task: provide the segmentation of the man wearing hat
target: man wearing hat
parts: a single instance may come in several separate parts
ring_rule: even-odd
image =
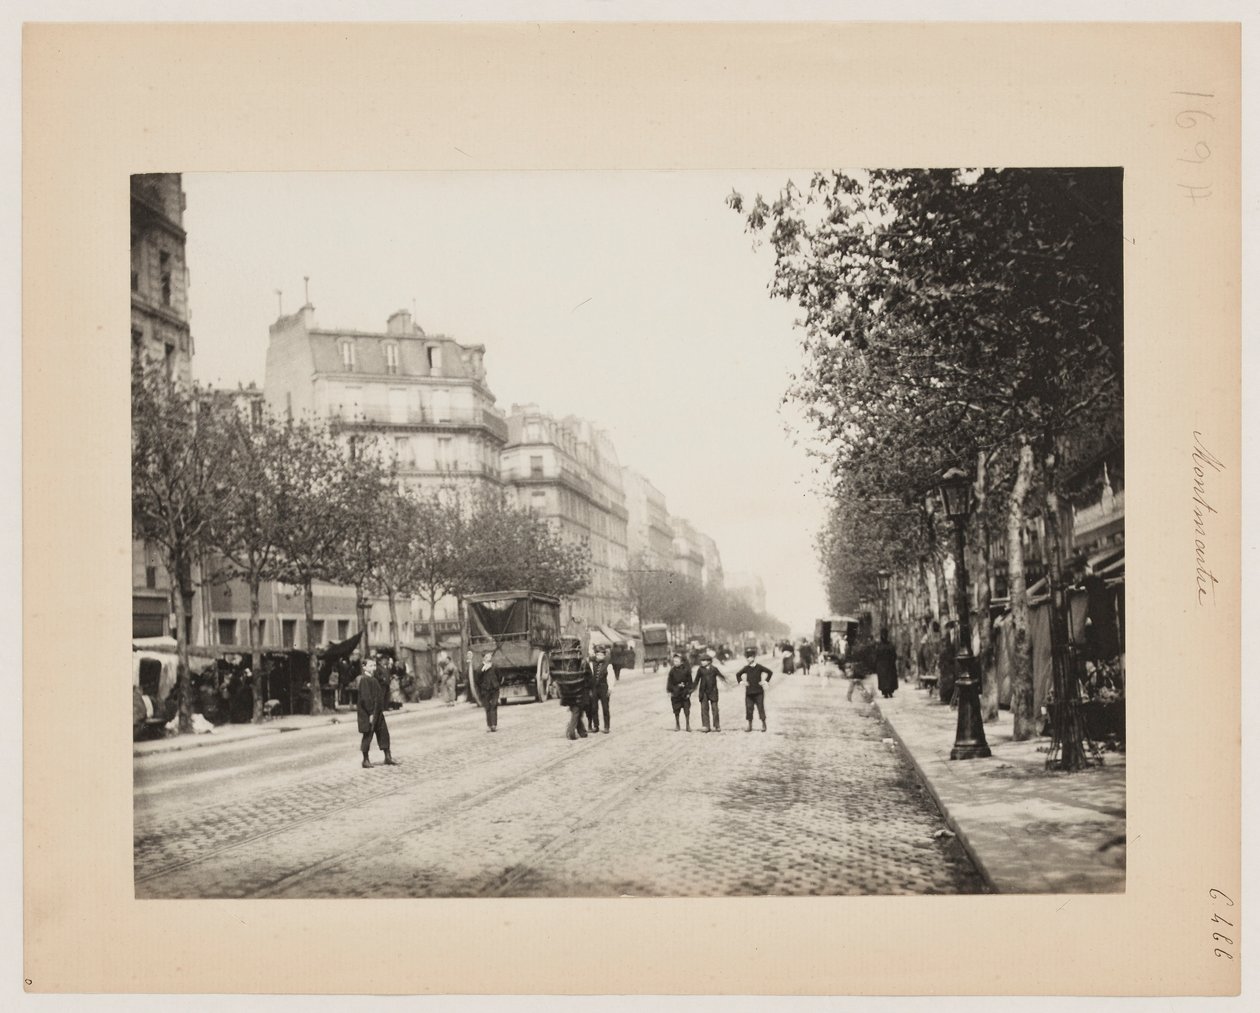
[[[696,673],[696,681],[701,710],[701,717],[705,732],[710,731],[710,708],[712,712],[712,730],[720,733],[720,719],[718,703],[719,696],[717,683],[719,679],[729,685],[729,679],[715,666],[713,652],[708,652],[704,656]]]
[[[588,714],[591,731],[600,732],[600,708],[603,713],[603,733],[610,733],[610,718],[609,707],[611,690],[609,680],[613,673],[610,667],[608,648],[602,644],[595,647],[592,668],[594,679]]]
[[[745,649],[747,664],[736,673],[737,684],[747,677],[746,690],[746,731],[751,732],[754,707],[760,717],[763,733],[767,730],[764,702],[765,691],[762,682],[763,677],[768,684],[772,676],[771,670],[755,661],[755,652],[751,649]]]
[[[493,652],[487,651],[483,653],[481,669],[476,673],[477,687],[485,712],[488,732],[497,732],[497,712],[499,700],[501,680],[493,664]]]

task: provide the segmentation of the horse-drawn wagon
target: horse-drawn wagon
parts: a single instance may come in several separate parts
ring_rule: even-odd
[[[482,703],[476,673],[480,668],[483,655],[489,652],[500,679],[500,702],[547,699],[551,680],[551,653],[561,644],[560,599],[550,595],[527,591],[506,591],[470,595],[466,599],[466,632],[469,651],[469,693],[477,703]]]

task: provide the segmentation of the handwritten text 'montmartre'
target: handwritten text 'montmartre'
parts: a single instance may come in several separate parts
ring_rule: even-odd
[[[1207,500],[1207,479],[1210,472],[1220,473],[1225,467],[1204,445],[1201,432],[1194,431],[1194,448],[1192,454],[1194,478],[1194,514],[1197,594],[1199,606],[1203,606],[1210,592],[1213,606],[1215,602],[1215,586],[1219,581],[1208,566],[1207,557],[1207,517],[1218,512]]]

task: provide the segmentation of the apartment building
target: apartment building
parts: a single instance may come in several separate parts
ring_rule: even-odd
[[[565,538],[589,543],[592,561],[591,583],[571,602],[574,617],[584,623],[613,625],[626,621],[625,576],[628,564],[628,517],[621,467],[610,437],[589,422],[573,416],[558,419],[541,411],[536,404],[513,405],[507,418],[509,438],[501,453],[500,473],[505,486],[513,491],[520,504],[551,520]]]

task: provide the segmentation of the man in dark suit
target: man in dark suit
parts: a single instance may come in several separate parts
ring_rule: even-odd
[[[389,691],[379,677],[375,662],[370,659],[364,663],[363,672],[356,683],[358,728],[361,735],[362,766],[370,769],[369,751],[373,734],[375,734],[379,748],[383,751],[386,765],[399,765],[392,757],[390,747],[390,736],[384,713]]]
[[[746,650],[745,655],[748,663],[735,674],[737,684],[746,679],[746,731],[751,732],[754,707],[760,718],[763,733],[767,730],[764,702],[765,691],[762,681],[763,677],[768,684],[772,676],[771,670],[755,661],[755,656],[752,650]]]

